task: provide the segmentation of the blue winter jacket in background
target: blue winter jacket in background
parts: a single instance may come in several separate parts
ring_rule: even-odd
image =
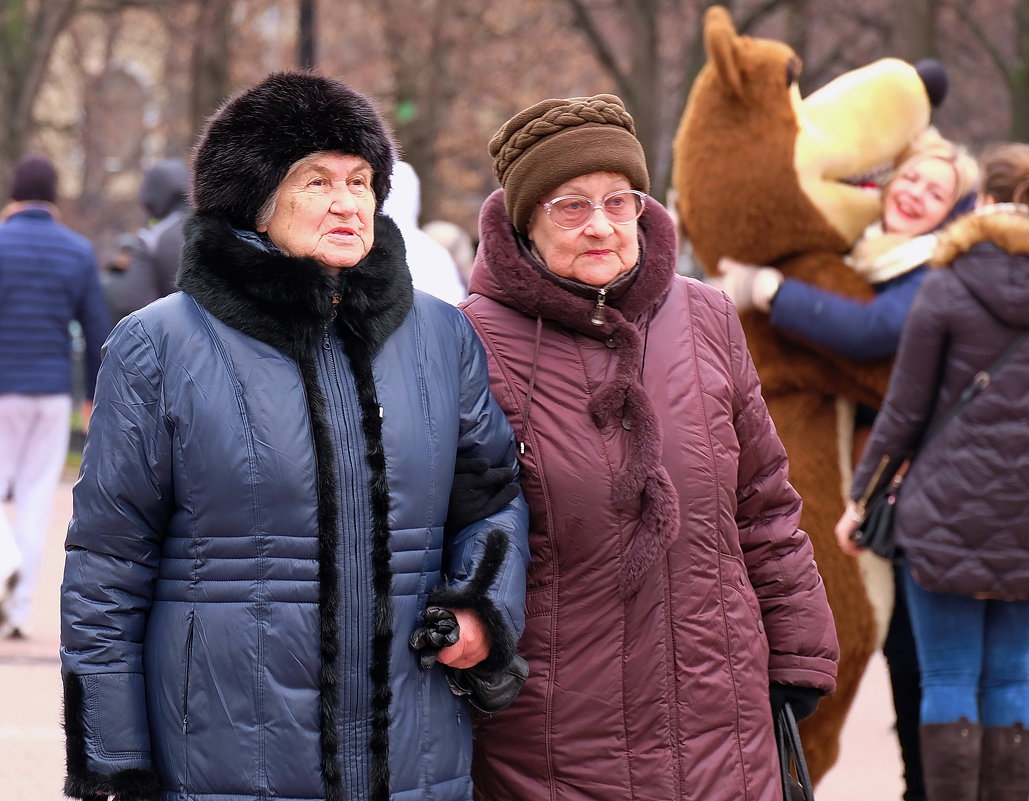
[[[848,358],[860,360],[872,360],[892,357],[896,352],[905,319],[928,269],[927,265],[921,265],[897,277],[873,286],[876,296],[872,301],[863,301],[843,296],[795,279],[783,280],[772,305],[770,320],[773,326],[806,339]]]
[[[188,220],[180,291],[122,319],[107,344],[80,479],[76,485],[62,597],[62,639],[69,796],[114,793],[117,798],[212,801],[328,799],[396,801],[471,801],[471,735],[467,701],[452,694],[440,665],[425,671],[407,642],[429,604],[475,609],[490,635],[492,664],[506,664],[523,630],[528,514],[520,494],[497,514],[443,536],[456,457],[484,457],[492,466],[516,468],[511,428],[489,391],[485,354],[470,325],[457,308],[412,290],[400,235],[392,221],[377,215],[374,248],[362,262],[333,277],[312,260],[292,258],[239,234],[218,218],[197,215]]]
[[[873,360],[891,358],[896,354],[903,326],[921,284],[928,272],[928,264],[921,264],[889,280],[871,285],[877,296],[871,301],[857,300],[825,290],[795,279],[785,279],[773,300],[770,321],[774,327],[806,339],[845,357],[857,360]],[[936,230],[969,212],[975,207],[976,193],[970,192],[958,200]]]
[[[48,209],[41,205],[16,212],[0,226],[0,394],[70,394],[72,390],[72,340],[68,325],[74,320],[81,325],[85,343],[84,390],[86,398],[93,398],[102,344],[110,329],[105,300],[92,247],[86,238],[57,222]]]

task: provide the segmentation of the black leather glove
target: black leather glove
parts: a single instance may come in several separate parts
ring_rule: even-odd
[[[528,678],[529,670],[528,663],[516,653],[507,666],[491,671],[483,669],[483,663],[467,669],[458,669],[447,666],[446,677],[452,692],[456,695],[465,697],[476,709],[491,714],[503,710],[513,702]]]
[[[457,643],[460,633],[459,626],[455,615],[451,610],[433,606],[426,608],[424,619],[424,625],[415,629],[409,637],[409,647],[418,653],[420,666],[424,669],[429,669],[435,664],[440,650]]]
[[[770,695],[773,719],[777,717],[782,707],[789,702],[798,722],[808,717],[814,713],[823,694],[820,690],[807,686],[772,683],[770,687]]]
[[[514,470],[510,468],[492,468],[486,458],[469,457],[456,459],[454,479],[449,502],[445,531],[450,534],[499,511],[518,495],[519,489],[514,480]]]

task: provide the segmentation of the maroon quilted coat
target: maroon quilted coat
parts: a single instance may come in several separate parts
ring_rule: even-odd
[[[1026,399],[1029,394],[1029,341],[1025,341],[984,390],[932,434],[915,459],[904,480],[897,507],[896,534],[917,583],[931,591],[1008,598],[1029,598],[1029,429],[1026,422]],[[926,429],[949,410],[976,373],[989,367],[1010,342],[1029,326],[1029,211],[1013,212],[998,205],[959,220],[944,232],[935,259],[946,265],[928,274],[907,318],[889,388],[853,484],[852,498],[862,495],[884,455],[899,463],[918,443]]]
[[[475,796],[484,801],[776,801],[780,794],[768,691],[770,681],[834,690],[838,650],[833,623],[807,535],[797,529],[802,502],[787,481],[787,460],[766,411],[735,310],[722,293],[674,274],[675,233],[667,212],[651,200],[641,220],[642,265],[608,294],[604,325],[592,325],[598,291],[545,272],[516,239],[498,189],[485,203],[480,220],[481,243],[465,310],[487,348],[492,389],[523,444],[521,484],[531,509],[526,631],[519,645],[532,673],[512,708],[476,721]]]

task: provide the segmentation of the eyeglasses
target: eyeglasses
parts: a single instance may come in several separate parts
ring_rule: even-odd
[[[595,211],[600,209],[611,223],[622,225],[627,224],[639,218],[644,210],[646,194],[637,190],[619,190],[606,195],[597,205],[588,197],[576,195],[561,196],[541,204],[554,224],[563,229],[571,230],[584,226],[590,219]]]

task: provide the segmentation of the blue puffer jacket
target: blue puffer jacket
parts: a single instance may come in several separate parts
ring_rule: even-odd
[[[85,341],[84,390],[87,398],[93,398],[102,342],[111,330],[104,296],[92,247],[87,239],[56,221],[47,207],[27,208],[12,215],[0,228],[0,393],[39,394],[69,394],[72,389],[72,351],[69,324],[74,319],[81,324]]]
[[[182,290],[121,321],[107,344],[69,534],[61,620],[70,796],[113,793],[118,800],[368,799],[459,801],[470,799],[470,730],[465,701],[451,694],[440,667],[422,671],[407,641],[429,603],[477,610],[491,635],[493,664],[509,660],[523,627],[527,511],[520,495],[499,513],[443,538],[456,456],[486,457],[493,466],[516,466],[510,427],[490,395],[484,352],[459,310],[412,290],[399,233],[389,219],[376,217],[375,246],[365,260],[334,278],[313,261],[290,258],[241,238],[220,220],[196,215],[186,225]]]

